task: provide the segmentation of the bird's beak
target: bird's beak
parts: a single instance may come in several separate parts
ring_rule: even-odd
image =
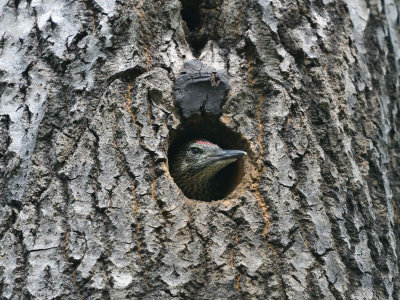
[[[233,161],[238,159],[242,157],[247,155],[248,154],[244,151],[238,150],[223,150],[223,151],[217,154],[214,154],[209,157],[214,161],[232,160],[233,158]]]

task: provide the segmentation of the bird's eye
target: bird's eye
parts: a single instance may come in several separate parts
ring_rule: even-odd
[[[193,147],[191,148],[189,149],[191,150],[189,150],[191,154],[199,154],[200,153],[200,149]]]

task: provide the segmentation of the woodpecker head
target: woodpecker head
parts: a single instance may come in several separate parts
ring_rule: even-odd
[[[217,145],[205,140],[193,140],[182,145],[171,159],[170,166],[171,173],[175,181],[185,194],[186,196],[197,199],[204,200],[210,200],[209,198],[218,191],[212,190],[216,188],[212,181],[215,175],[222,169],[247,154],[246,152],[238,150],[223,150]]]

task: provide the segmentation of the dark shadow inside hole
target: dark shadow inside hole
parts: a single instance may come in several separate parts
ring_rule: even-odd
[[[182,10],[181,12],[182,18],[186,23],[190,31],[194,31],[196,29],[200,26],[201,22],[200,8],[201,0],[181,0],[182,6]]]
[[[179,148],[188,141],[196,139],[205,139],[216,144],[223,149],[238,150],[246,151],[249,155],[250,151],[250,147],[244,138],[239,134],[233,131],[217,119],[208,117],[197,117],[186,121],[179,126],[176,130],[170,130],[168,156],[169,162]],[[234,190],[241,181],[244,175],[244,158],[242,158],[237,161],[230,164],[217,173],[213,180],[217,182],[220,188],[218,192],[211,195],[210,199],[206,200],[207,201],[223,199],[225,197]]]
[[[221,10],[222,0],[215,0],[211,1],[203,0],[180,0],[182,5],[181,13],[182,19],[186,24],[184,28],[186,39],[195,57],[199,56],[201,51],[210,39],[216,41],[220,39],[218,32],[218,20]]]

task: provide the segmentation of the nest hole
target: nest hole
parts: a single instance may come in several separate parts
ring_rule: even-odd
[[[169,162],[179,148],[188,141],[198,139],[204,139],[216,144],[223,149],[240,150],[247,152],[248,156],[250,153],[250,147],[247,141],[242,136],[226,126],[216,118],[202,117],[197,117],[185,121],[175,129],[170,129],[169,139],[168,160]],[[206,201],[219,200],[224,198],[234,191],[242,180],[245,173],[245,162],[248,158],[244,157],[228,165],[217,173],[214,178],[219,184],[221,188],[219,192],[211,195],[210,199],[205,200]],[[193,199],[186,194],[180,187],[184,194],[189,198]],[[194,199],[197,200],[203,200],[205,199]]]

